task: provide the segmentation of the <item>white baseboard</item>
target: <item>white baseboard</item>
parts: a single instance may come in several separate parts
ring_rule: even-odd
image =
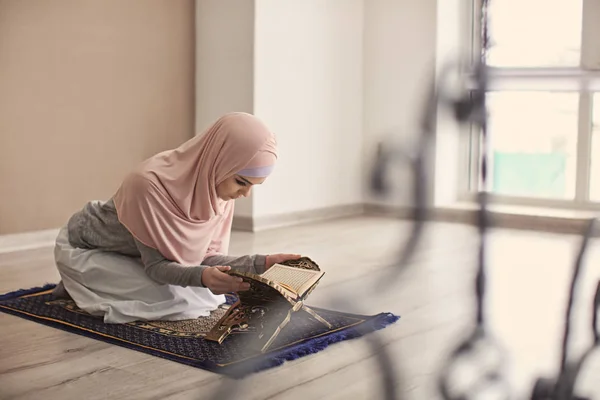
[[[250,232],[258,232],[271,229],[293,226],[303,224],[355,216],[359,216],[364,214],[364,204],[350,204],[330,207],[279,214],[262,216],[256,218],[245,216],[234,217],[233,226],[234,230]]]
[[[244,216],[235,216],[233,222],[233,230],[239,231],[254,232],[309,223],[363,215],[394,217],[404,219],[412,219],[412,208],[380,204],[351,204],[282,214],[262,216],[255,218]],[[590,213],[530,208],[514,208],[498,206],[491,206],[491,217],[493,226],[501,228],[572,234],[580,234],[584,231],[588,218],[594,215]],[[39,231],[4,235],[0,235],[0,254],[53,246],[60,228]],[[468,206],[446,207],[432,210],[429,217],[430,221],[447,222],[475,225],[477,220],[477,212],[475,206]]]
[[[235,216],[233,222],[233,230],[252,232],[256,232],[274,228],[285,227],[301,224],[362,215],[364,212],[364,206],[360,204],[329,207],[313,210],[309,210],[276,215],[271,215],[255,218],[244,216]],[[0,254],[22,251],[54,246],[55,240],[58,234],[60,228],[15,234],[0,235]]]
[[[14,234],[0,235],[0,254],[29,250],[47,247],[53,247],[60,228],[56,229],[52,229],[29,232]]]

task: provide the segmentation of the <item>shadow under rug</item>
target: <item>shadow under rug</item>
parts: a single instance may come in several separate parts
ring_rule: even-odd
[[[331,344],[345,340],[357,338],[395,323],[400,317],[389,313],[382,313],[374,315],[359,315],[318,308],[313,308],[333,326],[330,330],[306,312],[293,313],[291,320],[277,337],[268,351],[262,354],[259,350],[247,348],[244,335],[257,335],[252,331],[241,331],[233,333],[221,344],[203,338],[237,299],[234,295],[227,295],[227,304],[213,312],[211,316],[177,322],[159,321],[143,321],[120,324],[105,324],[101,318],[92,316],[78,308],[72,300],[57,299],[51,293],[55,285],[50,283],[46,286],[12,292],[0,296],[0,311],[63,330],[195,367],[236,378],[283,364],[286,360],[292,360],[321,351]]]

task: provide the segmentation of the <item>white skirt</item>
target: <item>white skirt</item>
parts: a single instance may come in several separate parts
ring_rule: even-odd
[[[65,289],[79,308],[93,315],[103,317],[105,323],[124,323],[139,320],[175,320],[192,319],[208,315],[226,301],[224,295],[214,295],[209,289],[196,287],[183,287],[158,283],[147,277],[140,259],[105,251],[75,248],[69,244],[67,228],[63,227],[60,231],[55,244],[55,261]]]

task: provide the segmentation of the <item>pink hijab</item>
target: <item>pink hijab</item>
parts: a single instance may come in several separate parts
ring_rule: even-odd
[[[161,252],[165,258],[186,265],[199,265],[208,256],[227,253],[235,201],[223,201],[217,197],[216,188],[218,184],[235,174],[253,177],[266,177],[271,171],[277,158],[275,137],[261,121],[250,114],[235,112],[224,115],[201,134],[184,143],[178,148],[160,153],[141,163],[138,168],[128,175],[113,198],[120,221],[140,242]]]

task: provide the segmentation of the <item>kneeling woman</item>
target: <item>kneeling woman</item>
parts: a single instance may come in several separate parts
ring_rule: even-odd
[[[277,157],[275,137],[262,122],[250,114],[230,113],[220,118],[203,133],[189,140],[176,149],[160,153],[146,160],[127,176],[115,195],[107,202],[91,201],[80,211],[73,215],[58,236],[55,248],[56,263],[62,279],[54,293],[59,296],[69,295],[80,308],[94,315],[103,317],[106,323],[122,323],[138,320],[179,320],[206,316],[225,301],[224,293],[249,289],[240,279],[224,273],[231,268],[260,274],[276,263],[300,257],[292,254],[228,256],[228,252],[235,198],[248,195],[252,186],[263,183],[273,169]]]

